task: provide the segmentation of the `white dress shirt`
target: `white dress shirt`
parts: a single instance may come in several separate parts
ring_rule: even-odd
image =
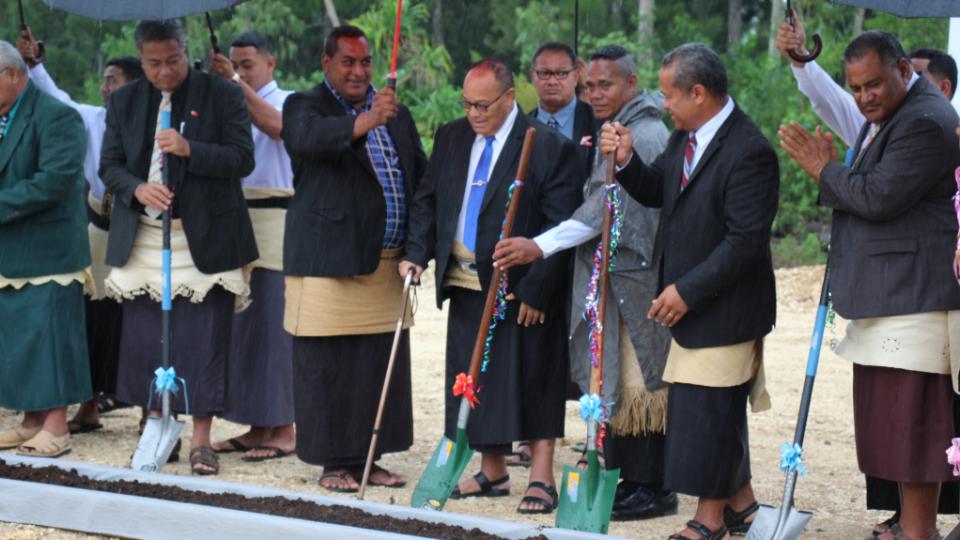
[[[87,144],[84,165],[84,175],[90,187],[91,192],[98,200],[102,200],[105,192],[105,187],[98,173],[103,136],[106,128],[106,107],[75,103],[65,91],[59,89],[44,67],[43,62],[30,69],[30,77],[36,86],[77,111],[82,118],[87,134]]]
[[[464,225],[468,203],[471,191],[470,186],[473,180],[478,164],[486,143],[485,136],[477,134],[472,146],[467,177],[463,180],[466,185],[458,221],[455,240],[463,242]],[[492,155],[489,170],[489,176],[492,177],[498,158],[513,127],[518,113],[518,108],[515,103],[513,108],[504,123],[494,135],[495,139],[493,143]]]
[[[293,189],[293,174],[290,158],[281,139],[274,140],[251,123],[254,148],[255,168],[250,175],[242,179],[242,187],[247,188],[266,188]],[[277,83],[272,80],[256,91],[257,95],[263,99],[277,110],[282,111],[285,100],[294,92],[279,89]]]
[[[696,138],[696,148],[692,164],[691,171],[695,170],[705,151],[721,127],[734,111],[735,105],[733,98],[728,96],[726,104],[721,108],[722,109],[693,133]]]

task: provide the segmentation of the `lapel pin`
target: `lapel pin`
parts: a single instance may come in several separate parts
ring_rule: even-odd
[[[592,136],[590,135],[586,135],[581,138],[580,142],[580,146],[588,147],[592,147],[593,146],[592,141]]]
[[[194,118],[198,118],[199,117],[199,113],[197,111],[193,110],[190,111],[190,116]]]

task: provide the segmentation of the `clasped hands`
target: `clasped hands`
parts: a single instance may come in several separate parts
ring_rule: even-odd
[[[780,139],[780,145],[810,177],[819,182],[822,171],[826,165],[837,159],[837,153],[832,134],[824,131],[818,126],[813,133],[806,130],[793,121],[788,125],[781,125],[778,132]]]

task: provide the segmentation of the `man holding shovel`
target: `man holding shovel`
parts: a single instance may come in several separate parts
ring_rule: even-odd
[[[115,195],[105,262],[113,267],[106,281],[108,295],[124,304],[117,390],[119,400],[154,409],[160,405],[151,382],[161,359],[162,214],[170,211],[172,306],[170,317],[172,367],[188,384],[177,389],[172,410],[193,415],[190,461],[194,474],[217,474],[220,465],[210,443],[211,418],[223,411],[226,367],[236,295],[249,294],[240,268],[258,257],[240,180],[254,169],[250,121],[241,90],[233,83],[189,67],[182,28],[175,20],[141,22],[134,33],[146,77],[114,91],[109,104],[100,164],[100,177]],[[163,129],[162,120],[171,118],[171,129]]]
[[[367,36],[358,28],[346,25],[334,28],[327,37],[322,58],[325,81],[312,90],[291,95],[284,106],[282,137],[293,163],[295,192],[288,209],[284,242],[285,305],[284,328],[293,335],[295,421],[297,455],[303,462],[324,466],[319,485],[334,492],[355,492],[359,489],[390,356],[405,279],[396,273],[407,242],[408,207],[427,162],[410,111],[398,103],[393,88],[372,86],[373,61]],[[403,325],[374,461],[383,454],[406,451],[413,442],[409,328],[413,322],[409,308]],[[405,478],[374,464],[368,485],[395,488],[405,486]]]
[[[960,344],[960,292],[952,268],[957,226],[952,197],[956,191],[954,171],[960,161],[957,134],[958,115],[935,86],[915,73],[897,38],[885,32],[869,31],[855,38],[844,51],[844,67],[848,85],[865,120],[853,147],[857,153],[850,167],[837,163],[833,137],[818,130],[813,134],[794,124],[780,127],[781,145],[819,185],[819,203],[833,209],[830,259],[832,295],[836,312],[850,321],[845,338],[836,352],[853,363],[854,422],[859,468],[867,475],[900,484],[900,521],[879,536],[882,540],[939,538],[936,528],[937,503],[942,483],[954,479],[944,457],[944,448],[954,436],[953,394],[957,391],[957,368],[951,354]]]
[[[507,200],[516,176],[523,137],[529,127],[536,127],[536,138],[512,234],[534,236],[566,219],[576,206],[577,147],[554,130],[518,112],[512,74],[502,61],[490,59],[478,63],[465,75],[462,103],[466,116],[438,129],[432,158],[412,208],[408,251],[400,268],[401,275],[413,268],[418,279],[432,258],[436,261],[437,304],[450,299],[446,351],[446,437],[454,441],[459,401],[451,391],[458,373],[466,373],[478,327],[491,324],[480,320],[491,281],[493,248],[500,234]],[[467,432],[470,447],[483,453],[480,473],[460,481],[451,498],[508,496],[511,482],[504,463],[514,441],[529,440],[532,457],[530,481],[518,513],[551,513],[558,501],[552,467],[555,438],[563,435],[564,400],[567,365],[560,353],[564,336],[562,320],[564,305],[561,289],[567,282],[567,262],[557,258],[514,269],[509,273],[505,318],[493,330],[489,359],[479,377],[479,402],[470,414]]]
[[[645,519],[662,516],[676,511],[677,499],[674,493],[663,490],[663,453],[667,392],[661,377],[669,344],[669,330],[644,317],[650,302],[656,295],[657,274],[652,262],[653,245],[659,218],[659,210],[644,207],[625,194],[622,198],[623,229],[614,264],[609,276],[611,298],[607,305],[607,320],[618,323],[605,325],[604,352],[604,401],[616,403],[604,444],[607,468],[620,469],[623,480],[618,488],[612,515],[615,520]],[[585,300],[594,265],[594,254],[602,220],[605,197],[603,187],[606,160],[599,157],[593,161],[593,172],[584,187],[586,201],[569,220],[531,240],[516,236],[498,243],[494,256],[497,266],[503,269],[547,257],[571,247],[577,247],[573,292],[573,308],[570,314],[570,357],[572,374],[585,393],[588,389],[590,373],[589,323],[584,317]],[[617,121],[632,131],[634,149],[645,163],[651,162],[665,147],[669,134],[661,119],[662,110],[658,98],[637,89],[636,65],[624,47],[609,44],[592,54],[587,72],[585,96],[599,121]]]
[[[696,515],[673,539],[721,540],[729,533],[724,521],[725,507],[749,518],[757,510],[751,482],[746,410],[748,395],[755,408],[769,407],[769,398],[762,391],[762,340],[774,325],[776,305],[769,233],[777,207],[779,172],[776,155],[756,125],[739,109],[728,94],[726,70],[718,55],[703,44],[685,44],[664,55],[659,76],[665,107],[671,114],[676,128],[665,149],[648,167],[634,152],[631,131],[616,122],[602,126],[600,153],[616,152],[617,180],[635,200],[646,206],[661,208],[660,226],[652,260],[659,271],[659,295],[651,303],[647,316],[670,328],[673,340],[662,379],[669,382],[664,484],[667,489],[699,497]]]

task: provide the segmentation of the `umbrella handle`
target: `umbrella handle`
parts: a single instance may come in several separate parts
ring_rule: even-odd
[[[397,10],[395,24],[395,29],[393,39],[393,45],[390,72],[388,78],[388,86],[392,89],[396,90],[396,82],[397,60],[400,41],[402,14],[402,0],[397,0]]]
[[[816,33],[812,35],[813,44],[813,48],[806,54],[801,53],[796,50],[790,50],[786,52],[795,62],[808,63],[816,59],[822,51],[822,40],[820,34]],[[795,28],[796,23],[796,19],[794,11],[790,6],[790,1],[788,0],[785,15],[785,19],[790,26]]]
[[[205,12],[206,23],[210,34],[210,40],[213,53],[217,54],[221,54],[221,51],[218,45],[218,41],[213,25],[211,17],[209,12]]]

